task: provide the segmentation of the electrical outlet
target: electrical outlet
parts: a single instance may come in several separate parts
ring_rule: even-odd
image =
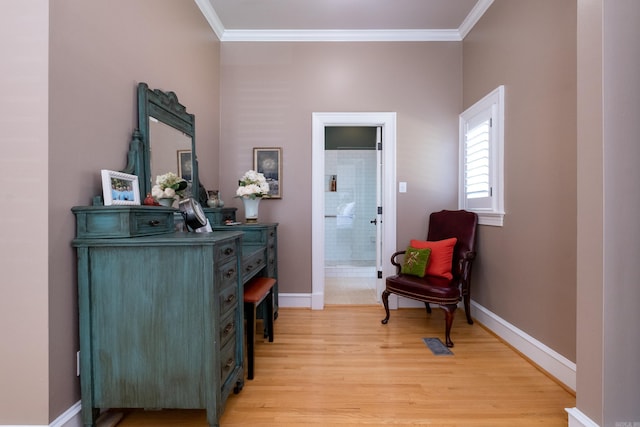
[[[76,358],[76,374],[79,378],[80,374],[80,351],[77,351]]]

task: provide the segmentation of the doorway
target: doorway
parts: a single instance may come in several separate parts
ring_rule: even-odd
[[[325,249],[325,304],[376,304],[377,252],[377,208],[380,204],[378,198],[380,182],[378,149],[382,149],[380,128],[371,126],[325,126],[325,133],[325,225]]]
[[[350,257],[349,264],[340,274],[346,273],[352,276],[371,275],[376,284],[372,301],[379,302],[382,289],[383,277],[390,274],[390,263],[382,263],[382,259],[389,259],[396,246],[395,175],[395,113],[313,113],[312,134],[313,143],[312,202],[312,286],[311,305],[313,309],[323,309],[325,302],[326,270],[333,262],[336,267]],[[355,217],[349,217],[355,210],[355,205],[348,206],[352,202],[364,204],[370,203],[358,199],[346,190],[355,188],[356,178],[350,178],[353,174],[364,171],[371,167],[376,168],[380,183],[373,204],[374,209],[372,214],[363,212],[360,224],[361,229],[365,224],[371,225],[362,242],[350,247],[336,245],[335,250],[342,256],[337,258],[338,253],[332,253],[330,257],[325,253],[327,232],[338,231],[338,212],[340,212],[340,226],[348,226],[350,219],[354,221],[351,225],[355,225]],[[382,150],[363,150],[378,158],[373,165],[365,166],[368,162],[364,158],[358,159],[359,155],[351,152],[354,162],[328,162],[326,166],[325,138],[327,130],[334,127],[353,127],[378,128],[378,141],[382,141]],[[370,261],[375,252],[375,263]],[[334,153],[333,157],[339,158],[339,154]],[[345,191],[339,191],[341,184]],[[336,192],[331,190],[335,184]],[[346,251],[351,252],[347,258]],[[371,236],[372,230],[376,237]]]

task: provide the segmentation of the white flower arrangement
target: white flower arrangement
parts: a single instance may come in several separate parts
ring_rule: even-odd
[[[152,195],[155,199],[168,198],[174,198],[177,196],[184,196],[184,191],[188,185],[186,181],[172,172],[170,172],[163,175],[158,175],[156,179],[156,185],[153,186],[152,191]]]
[[[239,181],[239,186],[236,192],[236,197],[248,198],[252,199],[264,197],[268,197],[269,191],[269,186],[264,175],[253,170],[249,170],[243,175]]]

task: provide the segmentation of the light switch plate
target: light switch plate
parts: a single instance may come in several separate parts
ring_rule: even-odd
[[[407,182],[399,182],[399,192],[402,193],[406,193],[407,191]]]

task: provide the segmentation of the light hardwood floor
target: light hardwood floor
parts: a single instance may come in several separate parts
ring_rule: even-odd
[[[385,426],[503,426],[567,426],[567,416],[563,408],[575,407],[575,397],[478,324],[468,325],[459,309],[454,322],[452,337],[455,344],[453,356],[434,356],[422,341],[422,337],[444,337],[444,315],[436,308],[429,317],[423,309],[402,309],[392,312],[388,326],[380,324],[385,312],[382,306],[329,306],[322,310],[281,308],[275,327],[275,341],[270,343],[260,340],[256,343],[256,367],[254,380],[245,382],[244,389],[237,395],[231,395],[220,421],[222,427],[241,426]],[[127,413],[118,427],[149,426],[207,427],[203,410],[176,410],[148,411],[136,410]]]

